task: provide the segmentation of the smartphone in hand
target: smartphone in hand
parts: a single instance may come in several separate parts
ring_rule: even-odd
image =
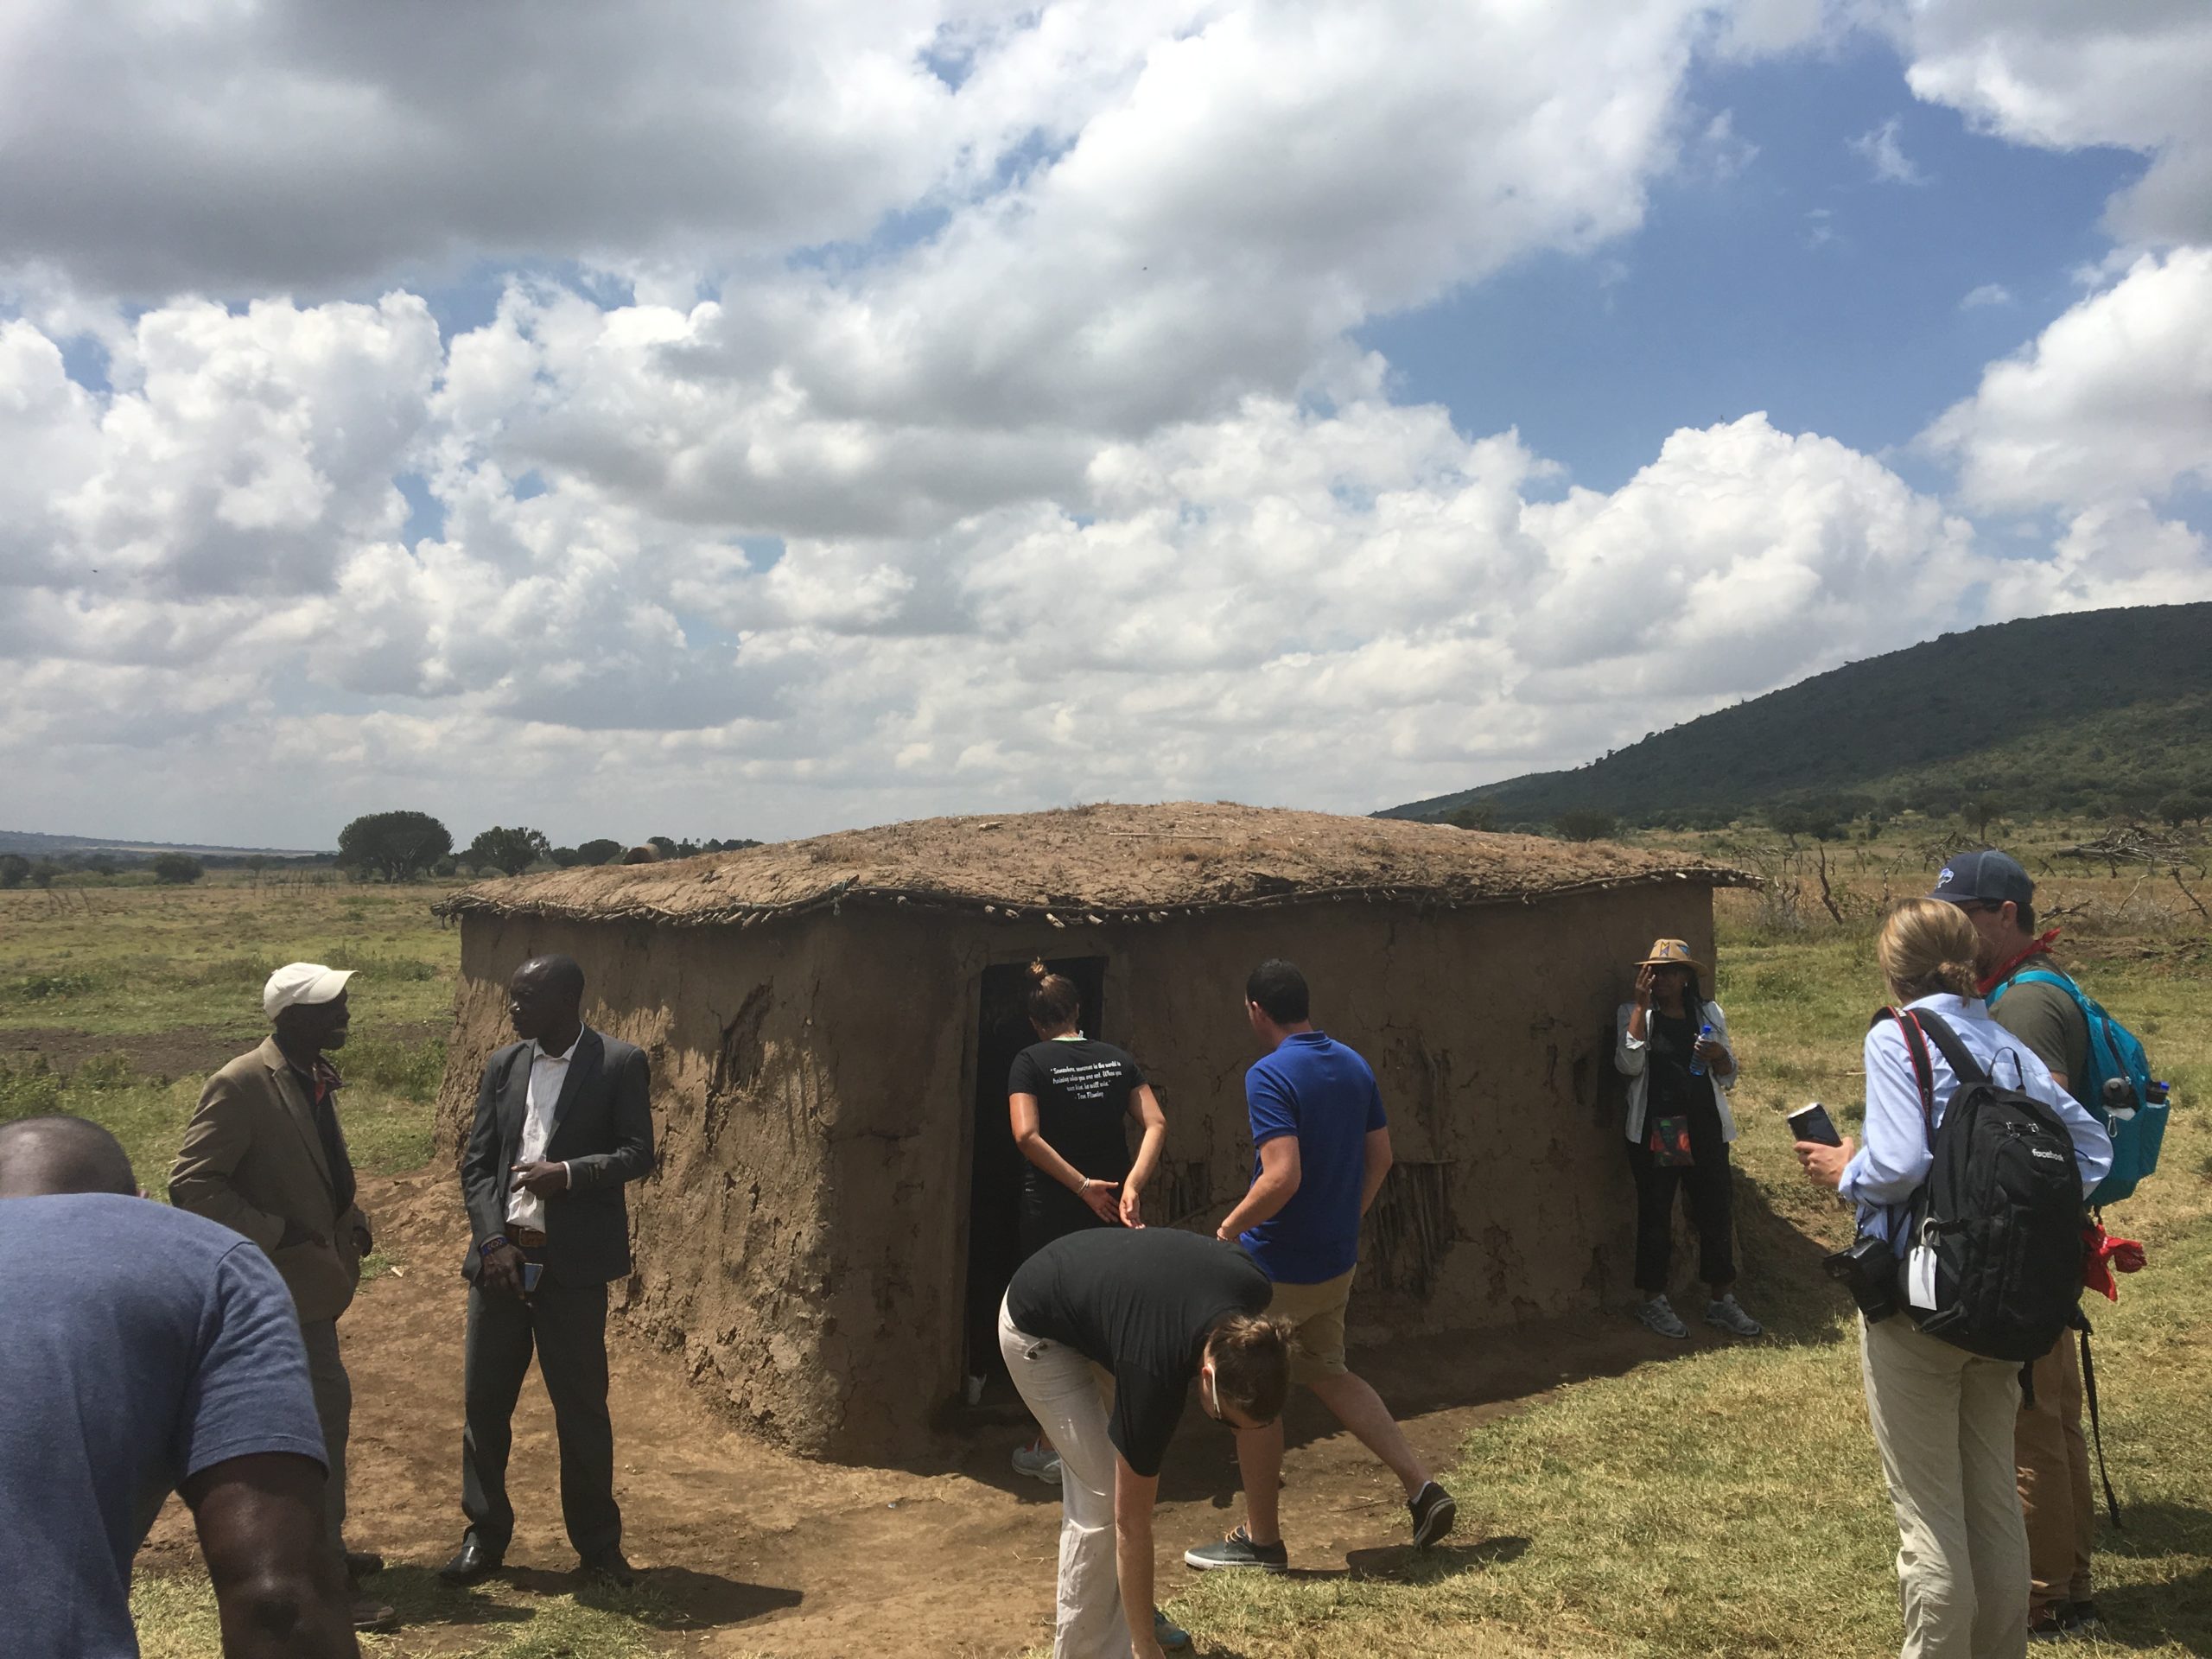
[[[1814,1102],[1787,1116],[1793,1141],[1810,1142],[1830,1146],[1841,1146],[1841,1139],[1824,1106],[1821,1103]]]
[[[533,1294],[537,1287],[543,1272],[543,1263],[525,1261],[522,1268],[522,1287],[524,1297]]]

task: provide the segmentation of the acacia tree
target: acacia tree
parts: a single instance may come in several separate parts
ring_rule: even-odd
[[[400,810],[365,815],[351,821],[339,834],[338,861],[340,867],[365,876],[377,874],[391,883],[412,880],[452,850],[452,835],[440,821],[424,812]]]
[[[512,829],[495,826],[477,835],[467,851],[471,861],[480,867],[489,865],[511,876],[519,874],[540,858],[549,856],[551,849],[546,836],[536,830],[518,827]]]

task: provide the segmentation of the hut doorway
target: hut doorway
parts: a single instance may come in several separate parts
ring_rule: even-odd
[[[967,1245],[965,1365],[971,1404],[979,1391],[1011,1397],[1011,1385],[997,1346],[997,1312],[1019,1256],[1019,1196],[1025,1161],[1013,1138],[1007,1110],[1007,1081],[1014,1059],[1036,1039],[1025,1012],[1030,976],[1027,962],[987,967],[981,978],[972,1117],[970,1190]],[[1100,1035],[1106,957],[1049,958],[1047,969],[1074,982],[1082,995],[1080,1027],[1087,1035]]]

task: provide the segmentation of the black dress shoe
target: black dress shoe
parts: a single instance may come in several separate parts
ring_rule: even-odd
[[[375,1552],[346,1550],[345,1554],[345,1566],[349,1578],[358,1579],[380,1573],[385,1566],[384,1556]]]
[[[626,1589],[635,1585],[639,1575],[618,1548],[583,1561],[578,1569],[583,1576]]]
[[[477,1583],[498,1569],[503,1562],[503,1552],[493,1551],[472,1534],[466,1536],[459,1551],[438,1570],[439,1578],[448,1583],[464,1586]]]

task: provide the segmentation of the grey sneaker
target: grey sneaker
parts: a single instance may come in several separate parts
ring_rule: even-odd
[[[1263,1546],[1253,1542],[1242,1524],[1221,1542],[1187,1549],[1184,1559],[1187,1567],[1200,1571],[1230,1568],[1253,1568],[1281,1573],[1287,1567],[1287,1546],[1281,1542]]]
[[[1011,1457],[1011,1465],[1018,1472],[1056,1487],[1062,1484],[1062,1469],[1059,1457],[1056,1450],[1048,1446],[1023,1446],[1015,1449]]]
[[[1637,1300],[1632,1310],[1636,1317],[1650,1330],[1664,1338],[1686,1340],[1688,1333],[1686,1326],[1672,1308],[1666,1296],[1660,1294]]]
[[[1173,1652],[1189,1649],[1192,1643],[1189,1633],[1170,1621],[1163,1612],[1155,1607],[1154,1613],[1154,1638],[1163,1650]]]
[[[1757,1338],[1764,1335],[1764,1327],[1744,1311],[1731,1293],[1710,1301],[1705,1315],[1706,1322],[1738,1338]]]

